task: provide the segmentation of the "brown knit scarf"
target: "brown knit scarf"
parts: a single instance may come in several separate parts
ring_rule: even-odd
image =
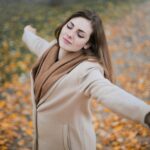
[[[44,96],[55,82],[64,75],[68,73],[69,72],[80,63],[85,60],[89,58],[96,58],[93,56],[85,56],[81,51],[77,52],[68,52],[62,59],[58,60],[59,48],[58,44],[56,43],[50,49],[46,50],[39,60],[36,63],[33,67],[32,70],[33,79],[34,83],[34,89],[35,99],[36,103],[38,103],[40,99]]]

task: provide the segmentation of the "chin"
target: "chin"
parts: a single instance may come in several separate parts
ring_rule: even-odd
[[[59,40],[59,44],[60,48],[61,48],[67,51],[70,51],[71,48],[63,42],[64,41]]]

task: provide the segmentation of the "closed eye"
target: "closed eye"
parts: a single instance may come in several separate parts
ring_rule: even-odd
[[[83,36],[78,33],[78,37],[83,38],[85,37]]]
[[[73,30],[74,24],[71,22],[70,21],[67,25],[66,24],[67,28],[71,30],[72,28]],[[84,38],[84,36],[80,34],[83,33],[81,32],[86,33],[84,31],[79,29],[77,35],[79,38]]]
[[[70,29],[72,29],[72,26],[69,26],[67,23],[67,28]]]

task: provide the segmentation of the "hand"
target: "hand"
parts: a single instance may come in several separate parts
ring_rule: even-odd
[[[146,123],[149,127],[150,129],[150,112],[146,114],[144,121],[144,123]]]
[[[36,32],[36,28],[34,28],[30,25],[27,25],[27,27],[26,25],[24,29],[29,31],[35,34],[36,34],[37,30]]]

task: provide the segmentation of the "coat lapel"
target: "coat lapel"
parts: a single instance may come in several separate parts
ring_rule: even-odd
[[[48,95],[47,94],[44,96],[43,97],[39,102],[38,104],[35,100],[34,86],[34,83],[32,69],[30,72],[31,86],[31,96],[33,107],[33,108],[37,108],[41,103],[43,103]]]

